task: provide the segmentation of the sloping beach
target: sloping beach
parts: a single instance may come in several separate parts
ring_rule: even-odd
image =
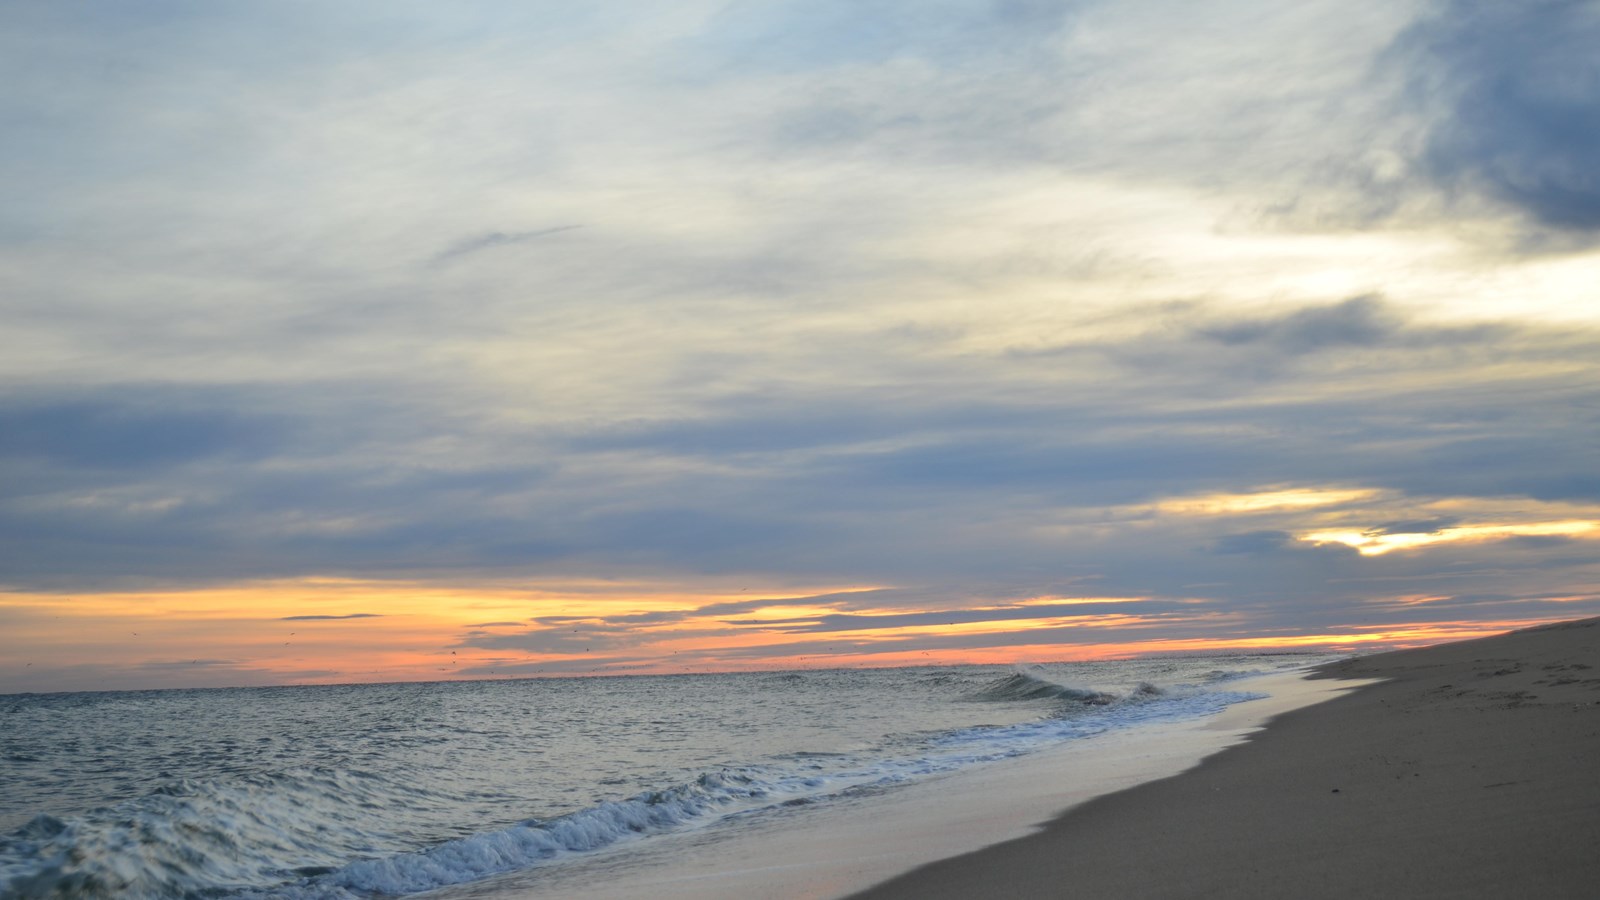
[[[1386,679],[1336,699],[1284,714],[1259,733],[1183,774],[1092,800],[1059,816],[1038,833],[925,866],[854,896],[863,900],[995,897],[1497,897],[1592,897],[1600,887],[1600,618],[1548,625],[1484,639],[1374,655],[1322,666],[1316,678]]]

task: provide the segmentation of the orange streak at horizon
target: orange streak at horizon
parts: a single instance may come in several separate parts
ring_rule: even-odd
[[[534,661],[545,657],[470,646],[463,640],[477,622],[506,621],[530,629],[534,618],[560,616],[597,620],[619,614],[691,612],[708,604],[747,601],[769,594],[744,588],[719,593],[633,589],[615,582],[566,584],[549,588],[487,585],[463,589],[420,583],[308,577],[174,591],[124,591],[89,594],[48,594],[0,591],[0,609],[7,613],[7,642],[17,645],[16,659],[0,663],[0,676],[18,679],[0,690],[38,690],[166,687],[193,684],[329,683],[441,679],[477,666]],[[825,585],[771,590],[770,595],[822,595],[874,589],[855,586]],[[770,606],[799,617],[835,611],[812,603],[773,599]]]
[[[1406,623],[1345,632],[1250,637],[1224,636],[1074,644],[1046,643],[984,648],[873,650],[856,647],[847,652],[791,654],[776,654],[756,659],[720,659],[714,655],[668,658],[658,665],[646,663],[627,666],[628,674],[671,674],[682,670],[688,660],[698,664],[689,667],[700,672],[769,671],[773,670],[981,664],[1004,665],[1067,661],[1082,662],[1177,654],[1294,651],[1322,650],[1331,653],[1400,649],[1489,636],[1547,622],[1548,618],[1484,622]],[[781,651],[782,644],[774,644],[772,649]],[[596,675],[606,671],[597,666]]]
[[[525,675],[549,665],[549,674],[665,673],[857,666],[986,663],[1115,658],[1156,653],[1406,646],[1487,635],[1534,621],[1415,623],[1363,626],[1330,633],[1249,636],[1239,615],[1194,608],[1194,614],[1139,615],[1139,598],[1038,598],[965,609],[965,614],[1049,605],[1128,604],[1126,612],[904,625],[873,624],[931,610],[865,609],[813,599],[852,590],[834,585],[807,590],[693,592],[616,584],[539,586],[490,585],[459,589],[417,583],[321,579],[299,579],[188,590],[69,595],[0,593],[13,658],[0,663],[0,690],[104,689],[201,685],[397,681]],[[941,644],[1037,630],[1082,634],[1081,643],[1044,642],[995,647],[949,647]],[[762,618],[797,620],[769,627],[696,611],[729,602],[749,603]],[[1100,629],[1187,631],[1188,637],[1094,642]],[[860,627],[830,632],[808,630],[806,621],[839,615],[844,607]],[[566,625],[534,622],[540,617],[572,617]],[[1400,604],[1433,602],[1437,597],[1399,597]]]

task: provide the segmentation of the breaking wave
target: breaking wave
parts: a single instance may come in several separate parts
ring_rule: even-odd
[[[1126,693],[1113,693],[1075,687],[1050,680],[1037,671],[1020,670],[984,686],[972,695],[973,699],[989,701],[1027,701],[1048,700],[1061,701],[1078,706],[1107,706],[1131,700],[1142,700],[1162,696],[1166,691],[1147,682],[1141,682]]]
[[[587,851],[739,809],[763,805],[776,793],[780,799],[818,784],[816,778],[763,778],[757,770],[704,773],[691,782],[586,809],[545,821],[531,820],[512,827],[445,842],[421,851],[395,852],[383,835],[352,829],[340,807],[369,805],[379,798],[345,794],[352,776],[325,776],[313,782],[290,776],[275,784],[184,785],[81,817],[62,819],[41,815],[0,843],[0,899],[228,896],[247,898],[346,898],[404,894],[455,884],[535,864],[566,853]],[[371,857],[350,863],[351,855]]]

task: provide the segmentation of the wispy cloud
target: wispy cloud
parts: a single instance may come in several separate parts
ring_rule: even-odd
[[[349,619],[376,618],[381,617],[381,614],[365,613],[355,613],[339,615],[303,615],[280,617],[280,621],[338,620]]]
[[[432,262],[436,265],[453,261],[464,256],[495,248],[527,242],[539,238],[575,230],[584,226],[578,225],[561,226],[529,231],[508,233],[497,231],[461,240],[433,257]]]

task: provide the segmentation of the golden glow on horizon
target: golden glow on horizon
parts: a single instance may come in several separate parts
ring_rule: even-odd
[[[1335,530],[1314,532],[1299,536],[1300,540],[1314,544],[1337,543],[1352,547],[1365,556],[1374,556],[1444,543],[1491,540],[1522,536],[1589,537],[1600,528],[1600,522],[1585,520],[1523,524],[1478,525],[1445,527],[1431,532],[1382,533],[1352,530]]]
[[[717,671],[755,671],[759,670],[978,664],[1011,665],[1041,662],[1122,659],[1151,655],[1281,651],[1372,652],[1484,637],[1548,622],[1542,618],[1475,622],[1442,622],[1404,623],[1340,632],[1248,637],[1232,636],[1076,644],[1040,643],[958,649],[909,649],[874,652],[869,656],[848,652],[776,655],[758,660],[728,660],[715,663]],[[669,673],[675,669],[650,667],[641,671]]]
[[[304,577],[173,591],[122,591],[82,594],[0,592],[0,610],[17,645],[41,648],[38,654],[18,653],[14,667],[0,663],[0,676],[18,676],[21,690],[94,689],[94,684],[63,684],[46,673],[116,671],[111,683],[130,688],[195,684],[320,683],[438,679],[463,670],[540,662],[583,660],[586,650],[573,654],[497,650],[473,645],[467,636],[506,626],[527,631],[538,630],[537,619],[558,618],[594,625],[611,616],[663,615],[664,626],[630,626],[648,652],[670,658],[673,649],[687,649],[682,632],[698,632],[699,650],[760,646],[786,639],[735,630],[716,616],[689,617],[701,607],[751,601],[791,618],[804,619],[838,612],[804,598],[868,592],[879,588],[845,585],[722,588],[721,592],[690,592],[674,586],[612,581],[569,582],[547,585],[479,585],[463,588],[419,582]]]
[[[1162,513],[1198,516],[1273,512],[1339,505],[1375,499],[1383,492],[1373,489],[1304,488],[1272,489],[1246,493],[1220,493],[1167,499],[1156,503],[1156,509]]]
[[[872,639],[897,640],[915,636],[942,636],[999,634],[1045,628],[1057,628],[1065,626],[1098,627],[1139,627],[1146,623],[1146,619],[1135,615],[1089,615],[1085,616],[1064,616],[1023,619],[999,619],[919,625],[905,625],[887,626],[870,624],[871,616],[866,617],[861,627],[827,632],[841,639]],[[898,616],[884,613],[883,618],[892,619]]]
[[[950,610],[871,604],[870,588],[758,592],[728,587],[716,593],[686,592],[677,587],[611,583],[534,586],[483,585],[467,587],[344,579],[296,579],[185,590],[71,595],[0,593],[0,611],[18,646],[40,648],[0,663],[0,690],[44,690],[393,681],[530,676],[766,670],[770,669],[1095,659],[1156,653],[1407,645],[1471,637],[1532,622],[1388,624],[1331,632],[1252,635],[1240,614],[1207,609],[1208,601],[1162,599],[1158,612],[1142,612],[1147,597],[1029,597],[1021,600],[980,602]],[[1446,597],[1416,594],[1390,598],[1395,611],[1442,601]],[[1010,617],[1057,606],[1063,614]],[[716,611],[731,602],[741,610],[735,617]],[[1117,612],[1090,609],[1097,604],[1117,604]],[[1132,639],[1135,634],[1187,636]]]

